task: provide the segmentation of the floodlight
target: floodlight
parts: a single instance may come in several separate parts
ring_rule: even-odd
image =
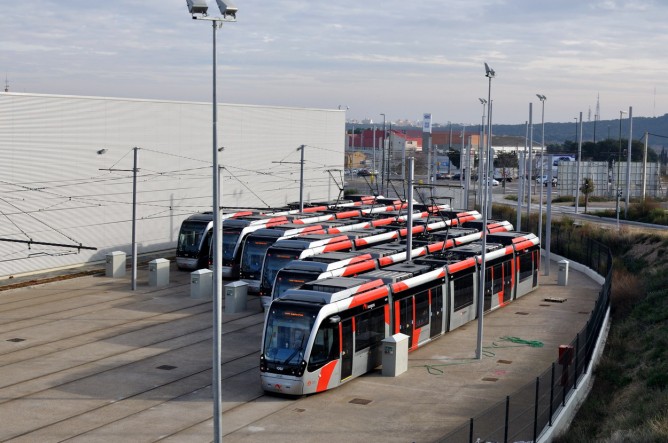
[[[536,95],[539,99],[540,101],[544,101],[546,100],[546,96],[541,94],[536,94]]]
[[[489,66],[485,61],[484,66],[485,64],[486,76],[489,77],[491,77],[490,78],[495,76],[495,71],[489,67]]]
[[[205,0],[186,0],[189,12],[192,14],[197,14],[206,15],[208,10],[208,6]]]
[[[238,9],[231,1],[227,0],[216,0],[217,3],[220,11],[223,16],[231,16],[232,18],[236,18],[236,14],[238,10]]]
[[[487,100],[483,98],[479,98],[480,103],[484,105],[485,104],[487,103]]]

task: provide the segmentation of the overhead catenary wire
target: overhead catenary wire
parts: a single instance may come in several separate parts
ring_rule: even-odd
[[[41,220],[37,214],[46,214],[56,211],[86,210],[86,208],[109,207],[116,205],[131,205],[124,197],[130,195],[130,190],[119,190],[131,181],[133,175],[110,170],[119,165],[134,149],[130,149],[109,167],[103,169],[100,175],[41,181],[30,181],[12,182],[0,179],[0,184],[10,188],[0,200],[11,211],[0,209],[0,213],[16,231],[34,245],[36,241],[31,238],[32,230],[23,228],[14,218],[20,215],[27,216],[54,232],[79,245],[80,243],[63,231],[90,228],[93,224],[82,223],[77,226],[57,227]],[[295,177],[296,171],[281,168],[269,171],[228,165],[224,168],[229,174],[228,180],[235,180],[268,208],[270,206],[261,196],[261,192],[250,185],[246,178],[263,176],[268,179],[262,184],[269,189],[296,190],[298,181]],[[143,183],[151,182],[158,184],[162,181],[174,183],[174,179],[183,178],[209,180],[210,161],[161,151],[149,148],[142,148],[143,151],[166,155],[189,161],[202,163],[207,166],[172,169],[162,171],[143,168],[138,178]],[[138,206],[145,209],[154,208],[153,212],[137,218],[141,220],[159,219],[181,214],[186,215],[196,211],[207,210],[208,206],[204,202],[208,196],[198,196],[193,198],[203,200],[201,204],[194,203],[191,196],[175,203],[172,198],[145,200],[137,202]],[[331,185],[328,169],[334,166],[311,160],[306,160],[311,171],[316,172],[321,171],[327,174],[309,179],[309,186],[313,189],[325,189]],[[96,184],[112,184],[111,188],[99,193],[76,194],[76,190],[82,186]],[[109,225],[126,223],[130,219],[124,218],[102,222],[96,222],[95,226]],[[185,185],[168,187],[176,192],[182,191],[197,190],[198,186]],[[314,146],[308,146],[314,149],[332,152],[340,151]],[[41,200],[35,197],[33,193],[42,194]],[[151,195],[152,190],[140,191],[145,192],[147,196]],[[10,231],[3,236],[15,236]],[[232,190],[227,196],[235,197]],[[294,155],[295,151],[286,156]]]

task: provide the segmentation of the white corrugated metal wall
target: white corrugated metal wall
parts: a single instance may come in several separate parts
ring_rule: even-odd
[[[110,251],[122,250],[129,254],[131,237],[133,147],[138,147],[137,238],[139,254],[174,247],[181,220],[190,214],[210,209],[212,197],[212,141],[211,104],[87,97],[0,93],[0,238],[96,247],[98,251],[0,242],[0,277],[100,260]],[[343,169],[345,122],[345,111],[219,104],[218,143],[224,150],[221,155],[222,175],[222,205],[228,207],[256,207],[279,206],[299,199],[299,145],[305,145],[305,201],[336,198],[338,190],[326,169]],[[104,155],[96,152],[106,148]]]
[[[616,182],[617,178],[617,166],[610,169],[607,162],[583,161],[580,171],[580,185],[585,177],[593,179],[594,188],[593,196],[613,198],[617,187],[622,190],[623,195],[626,196],[626,162],[622,162],[619,169],[619,186]],[[558,193],[566,195],[575,195],[577,178],[577,162],[560,161],[558,167]],[[661,182],[659,176],[659,163],[648,163],[646,169],[646,196],[653,198],[658,198],[662,195]],[[642,162],[631,162],[630,167],[631,184],[629,191],[631,198],[642,198],[643,166]]]

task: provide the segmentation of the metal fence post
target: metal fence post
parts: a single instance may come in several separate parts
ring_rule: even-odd
[[[473,436],[474,422],[474,418],[470,418],[469,435],[469,443],[473,443]]]
[[[539,400],[539,395],[540,377],[536,377],[535,400],[534,415],[533,438],[534,443],[537,439],[538,416]]]
[[[580,333],[576,333],[576,344],[575,357],[574,378],[574,389],[577,389],[578,369],[579,356],[580,348],[579,339]]]
[[[566,399],[566,391],[568,387],[568,385],[566,382],[562,387],[562,407],[565,407]],[[562,366],[562,371],[564,370],[568,371],[568,366]]]
[[[593,346],[593,335],[591,330],[590,332],[590,320],[587,320],[586,326],[587,336],[585,340],[585,349],[586,347],[585,356],[585,361],[583,370],[583,374],[586,374],[588,370],[588,367],[591,361],[591,354],[592,354],[591,350]],[[599,308],[597,303],[596,310],[598,311]],[[599,294],[599,298],[600,298],[602,294]],[[597,313],[594,314],[597,315]]]
[[[553,362],[552,361],[551,374],[550,398],[549,417],[549,426],[552,426],[553,410],[554,390],[555,368],[555,363]]]
[[[506,396],[506,409],[505,418],[504,439],[504,443],[508,443],[508,437],[509,417],[510,396]]]

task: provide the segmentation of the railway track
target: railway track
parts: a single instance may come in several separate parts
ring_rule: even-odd
[[[211,301],[191,298],[189,290],[190,273],[172,272],[169,287],[153,288],[146,285],[148,271],[140,268],[138,291],[130,291],[128,279],[110,279],[96,275],[0,291],[0,442],[98,442],[121,441],[144,442],[208,442],[212,440],[211,355],[212,348]],[[569,337],[574,324],[584,319],[597,292],[596,284],[574,281],[579,299],[559,293],[563,297],[571,297],[566,304],[549,307],[530,294],[490,317],[485,328],[490,337],[510,334],[545,340],[545,349],[496,349],[496,358],[474,363],[467,357],[475,347],[475,328],[464,327],[411,354],[410,373],[394,379],[383,377],[376,371],[329,392],[294,399],[263,394],[259,381],[259,348],[264,317],[258,299],[250,296],[247,311],[222,315],[222,422],[224,442],[287,441],[321,442],[342,438],[341,426],[345,426],[347,443],[375,441],[397,442],[438,440],[450,427],[460,425],[485,404],[492,404],[525,383],[532,369],[553,358],[554,350]],[[425,364],[443,368],[444,376],[435,376],[423,368]],[[443,364],[458,358],[465,363],[446,368]],[[500,380],[498,384],[480,381],[491,377]]]
[[[174,284],[164,289],[141,287],[139,291],[129,292],[116,281],[99,277],[82,277],[91,281],[84,289],[75,287],[73,279],[4,292],[0,300],[0,414],[3,418],[0,441],[92,441],[109,438],[109,433],[148,420],[157,413],[183,408],[184,403],[196,406],[188,409],[187,419],[179,419],[185,414],[175,413],[152,432],[142,432],[138,424],[138,441],[183,440],[183,435],[201,427],[211,428],[211,301],[188,297],[189,286],[185,282]],[[222,376],[225,387],[225,414],[265,396],[259,388],[258,352],[261,326],[264,318],[257,301],[255,308],[242,314],[225,316],[222,331],[223,357]],[[178,280],[188,279],[190,275],[176,273]],[[41,411],[47,403],[50,410]]]

